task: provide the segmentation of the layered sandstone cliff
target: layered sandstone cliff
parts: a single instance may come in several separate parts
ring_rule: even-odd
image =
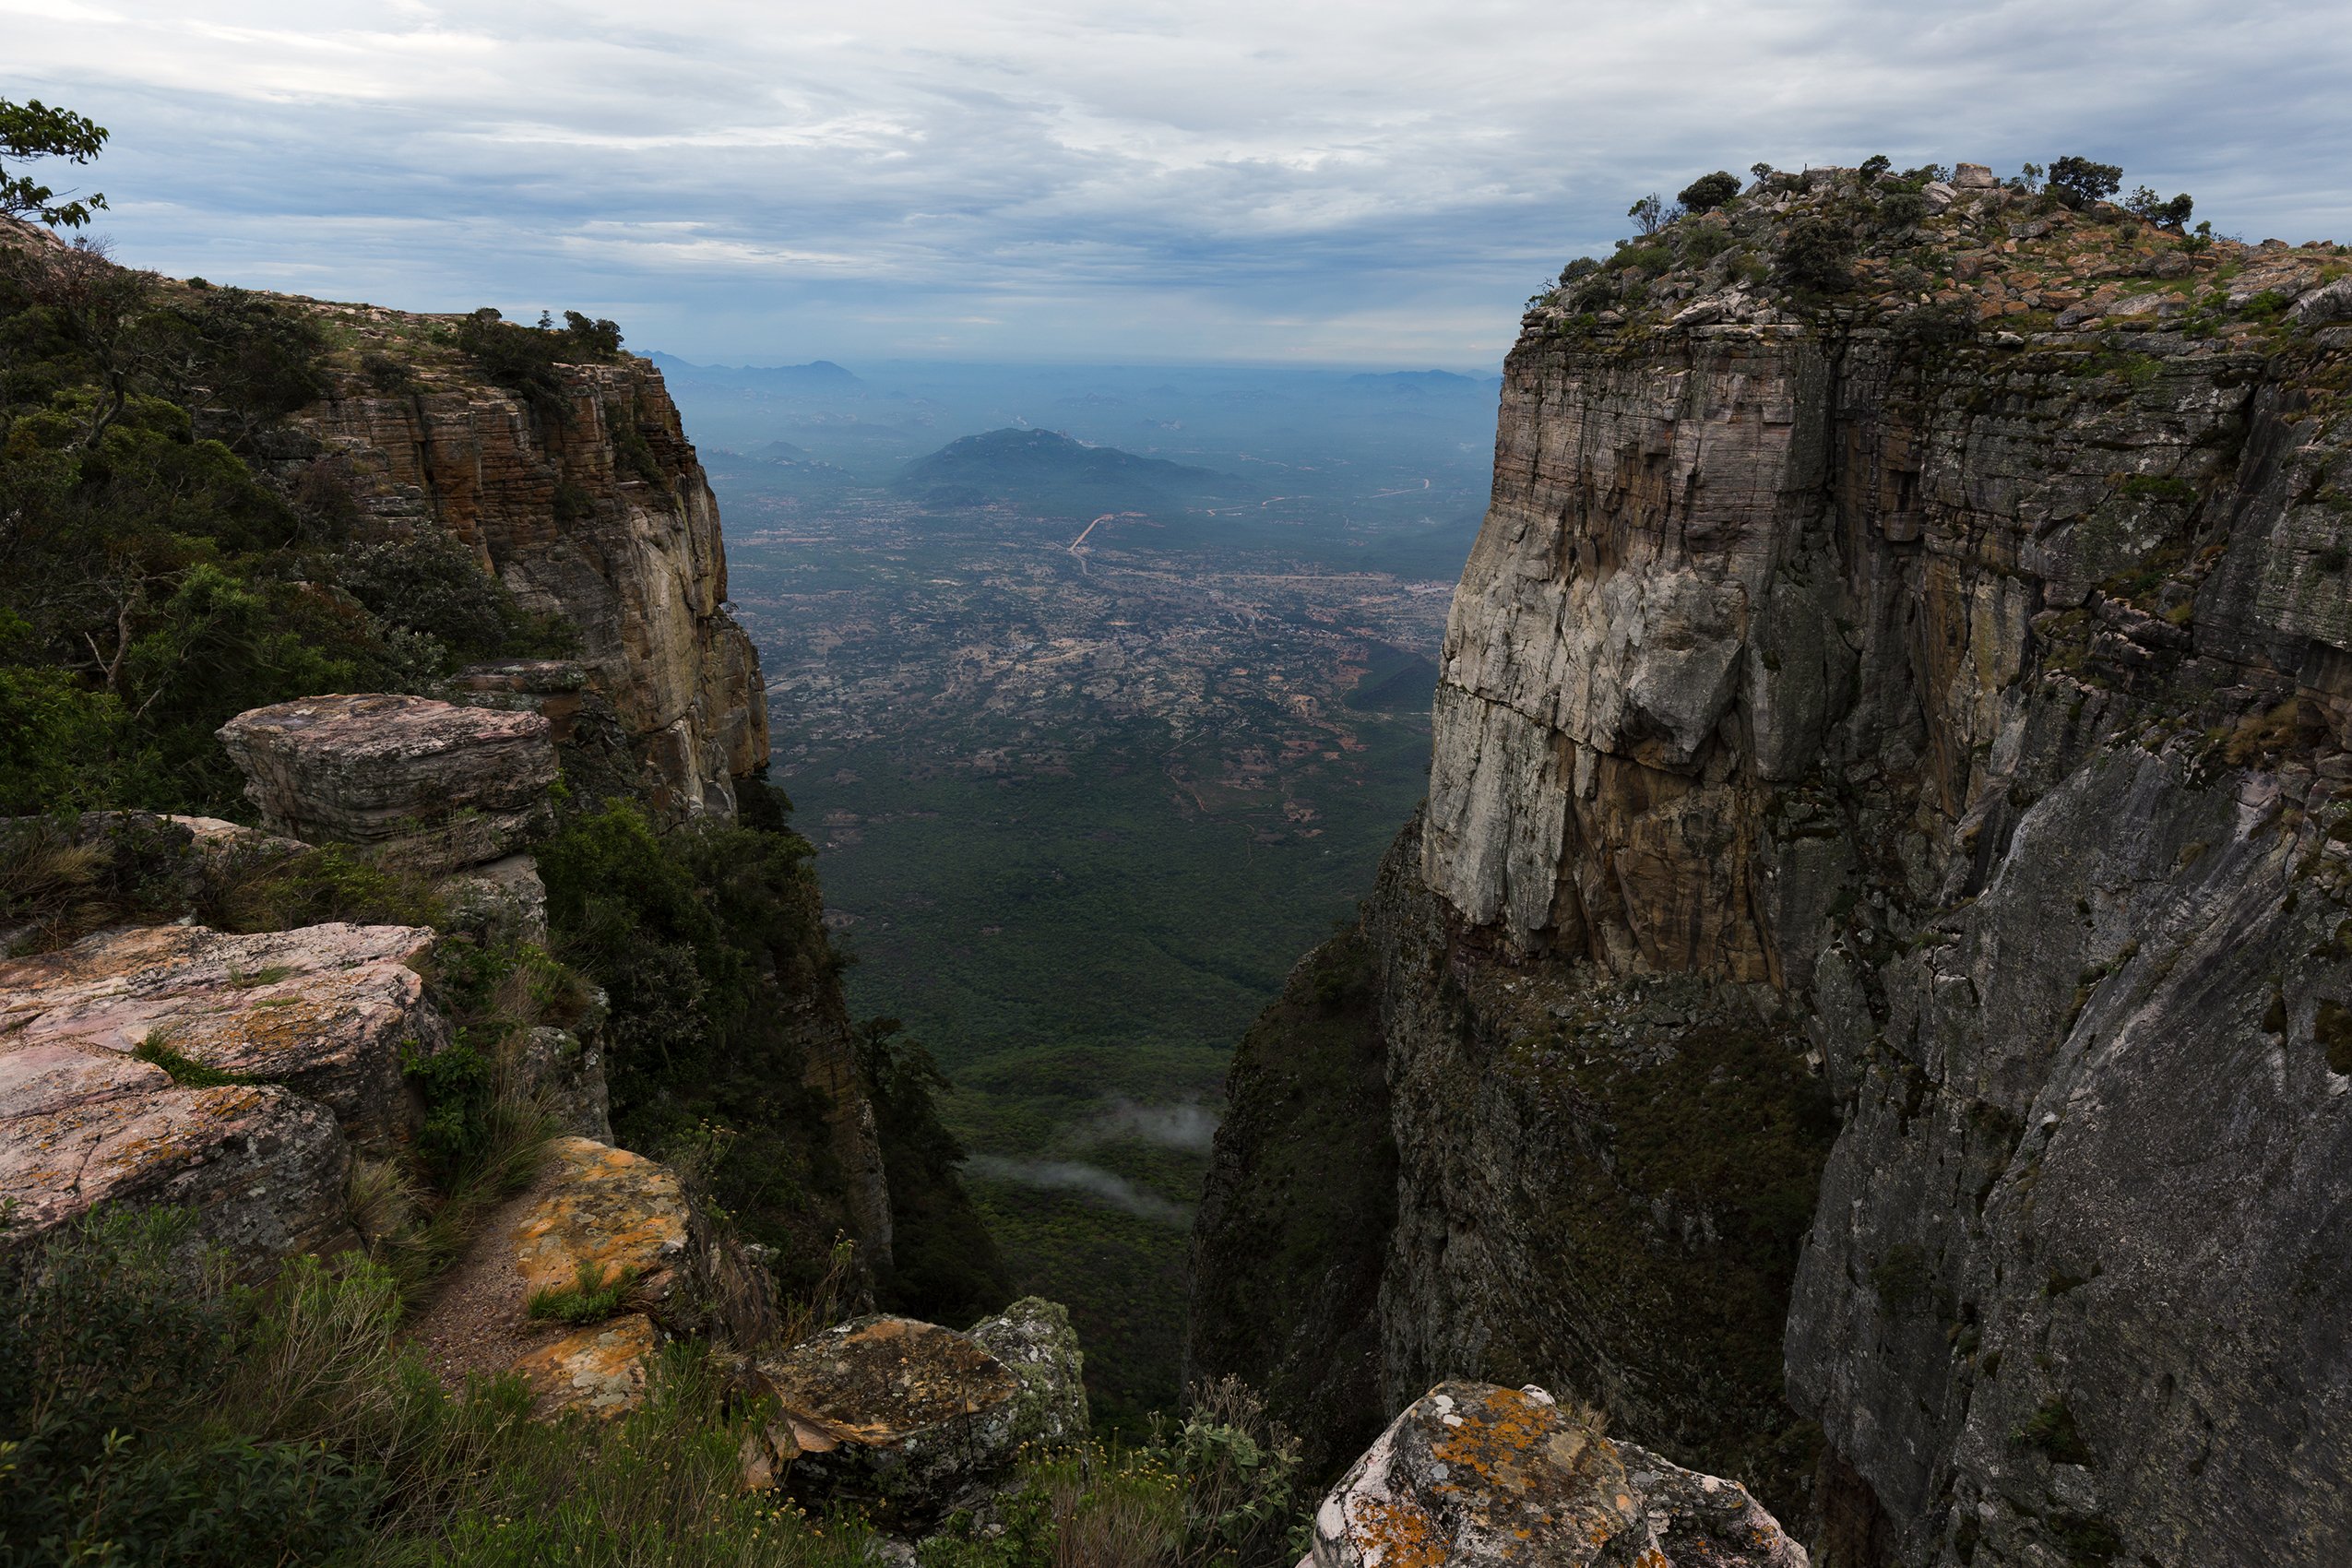
[[[612,706],[647,797],[675,816],[733,810],[733,778],[765,764],[768,751],[766,701],[754,647],[727,610],[727,573],[718,505],[658,368],[635,356],[552,367],[561,393],[534,399],[498,384],[450,343],[456,319],[304,302],[357,348],[333,357],[329,397],[295,415],[292,424],[320,445],[304,456],[309,481],[348,489],[360,539],[399,538],[426,524],[450,530],[532,611],[560,615],[576,630],[590,690]]]
[[[1388,1107],[1332,1158],[1396,1161],[1396,1219],[1384,1236],[1301,1239],[1290,1266],[1379,1277],[1378,1379],[1392,1401],[1442,1373],[1566,1385],[1610,1407],[1634,1437],[1740,1467],[1776,1507],[1811,1513],[1827,1562],[2320,1563],[2352,1557],[2352,1338],[2340,1311],[2352,1291],[2332,1221],[2352,1200],[2351,732],[2352,284],[2334,247],[2191,245],[2114,210],[2077,214],[1972,172],[1913,193],[1831,171],[1756,189],[1538,303],[1505,371],[1492,505],[1457,594],[1446,643],[1426,827],[1399,845],[1362,932]],[[1258,1372],[1297,1398],[1329,1395],[1330,1369],[1279,1364],[1241,1343],[1231,1306],[1282,1117],[1239,1103],[1202,1213],[1200,1366]],[[1799,235],[1846,237],[1851,289],[1790,261]]]

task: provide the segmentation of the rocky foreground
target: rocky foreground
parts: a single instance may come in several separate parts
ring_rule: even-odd
[[[2352,1192],[2352,261],[2339,246],[2203,243],[2102,204],[2075,209],[1964,164],[1948,180],[1828,170],[1773,177],[1567,277],[1531,307],[1505,372],[1492,505],[1455,599],[1444,657],[1429,806],[1392,855],[1360,927],[1311,959],[1243,1050],[1198,1237],[1194,1364],[1271,1385],[1280,1409],[1351,1443],[1442,1374],[1573,1390],[1637,1441],[1742,1476],[1839,1563],[2327,1563],[2352,1559],[2352,1344],[2334,1221]],[[1393,1187],[1283,1203],[1306,1170],[1396,1170]]]

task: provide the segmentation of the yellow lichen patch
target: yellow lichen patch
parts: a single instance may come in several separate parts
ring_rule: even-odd
[[[584,1138],[567,1137],[552,1143],[536,1196],[512,1231],[515,1262],[526,1301],[538,1291],[559,1291],[578,1282],[586,1264],[600,1280],[632,1275],[642,1297],[659,1301],[665,1294],[689,1244],[690,1211],[676,1174],[657,1161]]]
[[[1348,1509],[1350,1539],[1361,1554],[1365,1568],[1438,1568],[1448,1560],[1447,1543],[1427,1512],[1414,1503],[1365,1497],[1350,1500]]]
[[[646,1360],[659,1344],[653,1323],[642,1313],[633,1313],[564,1336],[530,1351],[517,1361],[515,1369],[532,1388],[542,1411],[575,1409],[597,1416],[615,1416],[636,1408],[644,1400],[647,1384]]]

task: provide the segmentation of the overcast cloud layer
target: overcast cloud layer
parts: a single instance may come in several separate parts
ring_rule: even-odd
[[[1534,4],[1377,0],[1109,0],[1097,4],[872,0],[840,6],[701,1],[113,5],[77,0],[0,0],[0,96],[66,103],[115,133],[93,184],[113,202],[102,225],[125,260],[179,274],[422,309],[578,307],[622,319],[634,345],[731,363],[895,357],[1495,365],[1524,299],[1569,255],[1609,246],[1632,199],[1717,167],[1970,160],[2008,170],[2065,151],[2101,157],[2246,237],[2352,238],[2343,148],[2352,140],[2352,6],[2192,0],[2061,0],[1930,6],[1862,0]]]

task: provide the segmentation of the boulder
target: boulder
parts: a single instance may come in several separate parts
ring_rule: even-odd
[[[198,1233],[228,1249],[246,1266],[303,1252],[330,1253],[355,1243],[343,1206],[350,1153],[331,1114],[278,1086],[233,1084],[180,1087],[162,1068],[85,1039],[55,1039],[29,1043],[0,1035],[0,1248],[23,1243],[77,1218],[100,1202],[184,1206],[195,1211]]]
[[[618,1416],[643,1404],[647,1385],[647,1360],[659,1348],[661,1336],[649,1316],[635,1312],[559,1336],[529,1350],[517,1360],[513,1368],[532,1387],[543,1413],[567,1409],[601,1417]]]
[[[676,1170],[658,1161],[586,1137],[568,1136],[553,1139],[530,1186],[490,1218],[417,1323],[413,1337],[427,1362],[452,1386],[470,1376],[518,1372],[532,1387],[542,1414],[576,1409],[596,1415],[615,1415],[639,1405],[647,1387],[641,1361],[667,1338],[716,1336],[745,1348],[774,1333],[776,1317],[766,1276],[695,1202]],[[585,1325],[530,1316],[530,1302],[537,1294],[575,1292],[589,1279],[606,1287],[626,1281],[611,1316]]]
[[[436,938],[430,928],[333,923],[276,932],[236,934],[176,924],[101,932],[55,953],[0,962],[0,1052],[57,1043],[127,1056],[143,1053],[179,1074],[278,1084],[326,1108],[353,1140],[374,1147],[405,1144],[414,1134],[416,1109],[402,1073],[403,1051],[437,1052],[448,1032],[410,963],[427,954]]]
[[[1955,165],[1950,184],[1956,191],[1978,191],[1994,188],[1999,183],[1989,166],[1978,164],[1963,162]]]
[[[612,1142],[608,1089],[601,1051],[592,1039],[586,1040],[565,1029],[540,1026],[525,1032],[516,1044],[510,1069],[516,1087],[549,1114],[559,1131],[600,1143]]]
[[[493,940],[506,939],[544,945],[548,938],[546,889],[532,855],[515,854],[465,869],[440,880],[435,889],[448,909],[447,924],[454,929],[479,933]]]
[[[551,790],[557,766],[546,719],[536,713],[459,706],[416,696],[377,694],[326,695],[250,710],[222,725],[218,736],[248,779],[246,790],[270,829],[310,841],[339,841],[386,847],[418,863],[453,869],[516,853],[552,822]]]
[[[508,1234],[523,1295],[571,1289],[588,1269],[602,1281],[631,1278],[630,1300],[660,1318],[688,1286],[700,1224],[674,1170],[641,1155],[577,1136],[554,1139],[530,1201]]]
[[[863,1503],[893,1527],[926,1523],[983,1500],[1004,1482],[1024,1445],[1074,1440],[1087,1430],[1076,1342],[1061,1306],[1031,1298],[964,1333],[902,1317],[870,1316],[836,1326],[783,1353],[759,1360],[758,1369],[782,1408],[782,1422],[768,1434],[776,1473],[786,1471],[796,1491]]]
[[[1323,1501],[1314,1519],[1312,1549],[1300,1568],[1402,1568],[1406,1564],[1455,1564],[1466,1568],[1578,1568],[1586,1564],[1640,1564],[1644,1568],[1808,1568],[1808,1556],[1737,1483],[1681,1469],[1644,1450],[1607,1439],[1596,1419],[1562,1408],[1539,1387],[1512,1390],[1469,1381],[1443,1382],[1400,1415]]]

